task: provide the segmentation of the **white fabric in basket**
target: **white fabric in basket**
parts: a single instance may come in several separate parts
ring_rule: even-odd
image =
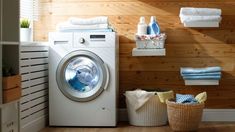
[[[137,110],[143,106],[153,95],[154,97],[155,92],[148,92],[144,90],[138,89],[137,90],[131,91],[126,91],[125,95],[127,99],[130,103],[133,107],[134,105],[134,109]]]

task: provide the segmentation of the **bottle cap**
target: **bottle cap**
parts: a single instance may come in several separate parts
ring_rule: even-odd
[[[145,23],[145,19],[142,15],[142,17],[140,17],[140,23]]]
[[[152,22],[156,22],[156,17],[155,16],[151,16],[150,22],[151,21]]]

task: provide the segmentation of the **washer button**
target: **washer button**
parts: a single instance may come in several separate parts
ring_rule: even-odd
[[[85,39],[84,38],[80,38],[79,42],[82,44],[86,43],[85,42]]]

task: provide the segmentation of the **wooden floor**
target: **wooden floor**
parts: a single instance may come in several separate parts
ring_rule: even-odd
[[[172,130],[168,127],[170,126],[154,127],[141,127],[131,126],[126,123],[119,123],[117,127],[115,128],[89,128],[71,127],[48,127],[42,130],[41,132],[172,132]],[[198,132],[235,132],[235,122],[226,123],[222,122],[223,123],[217,123],[205,122],[201,124],[199,129]]]

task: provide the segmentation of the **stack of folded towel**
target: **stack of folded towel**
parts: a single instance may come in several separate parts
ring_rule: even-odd
[[[211,8],[198,8],[188,7],[184,7],[180,9],[180,17],[181,23],[183,23],[185,27],[218,27],[220,22],[222,18],[221,17],[221,9]]]
[[[104,16],[98,16],[100,17],[86,18],[88,19],[82,18],[74,18],[76,17],[69,18],[69,20],[65,22],[59,23],[57,26],[57,31],[64,32],[84,31],[88,31],[105,32],[111,32],[112,30],[113,29],[109,28],[109,24],[108,17]]]
[[[181,76],[182,76],[184,80],[217,80],[221,79],[221,67],[208,67],[204,68],[181,68]]]

